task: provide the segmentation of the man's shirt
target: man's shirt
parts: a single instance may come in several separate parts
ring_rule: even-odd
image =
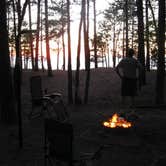
[[[141,67],[141,63],[140,65],[139,61],[132,57],[127,57],[123,59],[119,62],[119,63],[116,68],[117,68],[119,69],[122,76],[122,77],[131,78],[137,78],[138,76],[138,69],[142,68]]]

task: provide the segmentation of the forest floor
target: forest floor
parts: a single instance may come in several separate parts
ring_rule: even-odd
[[[43,89],[47,89],[48,92],[58,92],[62,94],[64,102],[70,115],[70,119],[73,125],[75,137],[85,142],[79,147],[79,151],[83,151],[85,150],[90,151],[92,146],[97,149],[100,145],[104,145],[99,159],[93,162],[87,162],[87,166],[104,166],[108,165],[117,166],[165,166],[166,162],[166,105],[158,106],[155,105],[155,87],[156,73],[155,71],[147,72],[146,77],[146,83],[138,93],[136,99],[134,108],[129,107],[127,103],[126,106],[121,104],[120,91],[120,79],[112,68],[106,69],[100,68],[91,70],[91,75],[89,93],[89,99],[88,104],[81,104],[76,106],[67,104],[67,72],[59,71],[53,71],[53,77],[48,77],[46,72],[33,72],[29,70],[23,71],[22,84],[22,118],[23,124],[22,128],[23,132],[23,148],[19,149],[18,125],[7,126],[0,124],[0,132],[1,130],[0,139],[0,166],[44,166],[44,130],[43,119],[40,117],[32,119],[28,119],[28,115],[31,110],[30,79],[31,75],[41,75],[42,77]],[[129,130],[107,129],[103,128],[102,123],[115,113],[122,114],[130,120],[133,126]],[[80,71],[80,87],[79,91],[81,100],[84,96],[85,80],[86,76],[85,71]],[[73,75],[73,85],[75,83]]]

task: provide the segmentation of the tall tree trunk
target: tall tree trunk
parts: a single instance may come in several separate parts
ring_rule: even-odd
[[[35,54],[36,52],[35,57],[35,70],[38,71],[38,67],[39,55],[39,40],[40,26],[40,4],[41,0],[38,0],[37,7],[37,24],[36,31],[37,29],[36,34],[36,49]]]
[[[79,25],[78,38],[77,54],[77,64],[76,68],[75,83],[75,104],[80,104],[81,100],[80,102],[79,90],[79,86],[80,82],[79,78],[80,74],[80,60],[81,44],[81,32],[83,20],[83,18],[84,14],[83,16],[84,5],[85,1],[83,0],[82,1],[81,16]]]
[[[155,18],[155,14],[153,8],[151,4],[151,1],[149,0],[147,0],[149,4],[149,8],[150,8],[153,20],[153,23],[155,28],[156,36],[157,34],[157,30],[158,32],[157,28],[158,30],[157,25]]]
[[[97,53],[97,38],[96,25],[96,0],[93,0],[93,7],[94,13],[93,11],[94,15],[94,52],[95,64],[95,68],[98,68]]]
[[[19,131],[19,146],[22,147],[23,145],[22,125],[22,119],[21,96],[21,87],[22,69],[22,60],[20,52],[20,41],[22,33],[21,31],[22,23],[24,19],[26,9],[29,2],[29,0],[26,0],[21,11],[21,4],[20,0],[18,0],[17,7],[18,19],[17,34],[15,44],[16,42],[16,61],[14,71],[14,82],[15,94],[17,102],[18,121]]]
[[[32,33],[31,31],[30,34],[30,50],[31,58],[31,62],[32,68],[34,71],[34,59],[33,46],[33,38]],[[32,25],[31,16],[32,18],[31,11],[31,4],[30,0],[29,1],[29,5],[28,3],[29,11],[29,27],[30,31],[32,30]]]
[[[57,60],[57,70],[59,70],[59,59],[60,47],[59,38],[57,42],[58,47]]]
[[[123,59],[125,56],[125,22],[123,20],[123,36],[122,47],[123,47],[122,54]]]
[[[113,60],[113,68],[115,68],[116,64],[116,52],[115,39],[116,38],[115,31],[115,24],[114,22],[113,29],[113,58],[112,56]]]
[[[148,9],[149,4],[148,6],[148,0],[146,0],[146,8],[145,6],[146,12],[146,70],[149,71],[150,71],[150,58],[149,47],[150,49],[149,42],[149,21],[148,16],[149,15],[148,12],[149,14]]]
[[[0,50],[0,72],[1,78],[0,83],[1,81],[0,92],[0,121],[6,123],[10,123],[15,121],[16,115],[15,109],[14,100],[13,88],[11,71],[10,62],[9,52],[8,37],[6,12],[6,2],[5,0],[1,0],[0,3],[1,8],[0,9]]]
[[[66,64],[65,51],[65,47],[64,34],[64,17],[63,19],[64,15],[63,12],[62,13],[62,46],[63,58],[63,70],[65,71]],[[63,6],[64,6],[64,2],[62,0],[62,9],[63,10],[61,11],[64,11]]]
[[[40,30],[41,30],[40,37],[40,47],[41,57],[41,61],[42,71],[44,72],[45,71],[44,66],[44,62],[43,49],[43,32],[42,34],[43,29],[42,18],[42,6],[41,9],[41,16],[40,20],[41,18],[40,25],[41,25]]]
[[[48,76],[52,76],[53,74],[52,73],[52,69],[50,55],[50,51],[49,40],[48,25],[48,0],[45,0],[45,28],[46,42],[46,52],[47,62],[48,72]]]
[[[132,19],[132,25],[130,26],[132,26],[131,30],[132,28],[131,32],[132,30],[131,35],[132,33],[131,40],[131,48],[134,48],[134,17],[132,16],[131,15]],[[133,12],[133,11],[132,10],[132,12]]]
[[[139,83],[140,81],[140,88],[141,86],[141,85],[145,85],[146,83],[146,78],[145,74],[146,76],[145,63],[145,59],[144,44],[144,29],[143,14],[143,5],[142,0],[138,0],[136,1],[137,5],[137,9],[138,23],[138,59],[142,65],[142,69],[143,67],[141,74],[140,79]]]
[[[110,55],[109,48],[109,44],[107,44],[107,50],[108,62],[108,67],[110,67]]]
[[[126,0],[125,3],[125,14],[126,28],[126,55],[128,55],[128,0]]]
[[[88,102],[89,94],[90,76],[90,56],[89,41],[89,0],[87,0],[87,23],[85,37],[85,47],[87,59],[87,64],[86,77],[85,90],[84,103],[86,104]]]
[[[16,22],[16,10],[14,0],[12,2],[13,16],[13,23],[14,37],[15,42],[16,40],[17,33]],[[16,47],[16,42],[15,45]]]
[[[64,36],[64,32],[62,35],[62,44],[63,58],[63,69],[65,72],[66,64],[66,60],[65,55],[66,57],[65,50],[65,45]],[[63,29],[63,31],[64,31],[64,30]]]
[[[73,98],[72,83],[72,71],[71,56],[71,44],[70,29],[70,0],[67,0],[67,26],[68,42],[68,100],[69,104],[73,104]]]
[[[85,63],[85,67],[86,71],[88,67],[87,52],[87,50],[86,43],[87,45],[86,40],[86,30],[87,26],[86,28],[87,23],[86,20],[87,20],[86,9],[86,0],[83,0],[82,4],[83,6],[83,11],[82,15],[83,19],[83,28],[84,42],[84,51]]]
[[[159,17],[158,28],[158,61],[157,72],[156,89],[156,103],[158,104],[162,104],[164,103],[165,91],[165,0],[159,0],[159,14],[158,19]]]

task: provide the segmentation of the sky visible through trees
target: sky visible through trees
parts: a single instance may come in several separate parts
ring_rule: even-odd
[[[107,68],[116,66],[119,60],[128,55],[128,48],[130,47],[136,50],[136,54],[138,59],[142,65],[143,69],[139,77],[142,86],[146,84],[146,72],[150,72],[152,64],[148,63],[153,60],[157,69],[156,90],[156,104],[164,104],[165,71],[165,0],[161,0],[157,1],[153,0],[125,0],[104,1],[98,0],[78,0],[79,4],[75,4],[77,0],[46,0],[42,0],[41,7],[39,1],[33,0],[15,0],[9,1],[3,0],[1,4],[2,8],[8,10],[1,10],[0,20],[3,24],[0,24],[1,34],[1,50],[3,60],[1,65],[2,77],[8,78],[1,83],[5,85],[10,81],[11,89],[6,86],[4,90],[6,98],[1,93],[1,104],[0,109],[6,112],[3,120],[8,122],[8,116],[12,117],[10,113],[11,109],[6,107],[10,99],[11,103],[17,102],[18,113],[21,113],[21,89],[22,69],[28,69],[32,68],[33,71],[39,71],[40,66],[44,58],[45,67],[42,71],[47,71],[50,78],[52,75],[52,69],[67,71],[68,75],[68,102],[73,105],[73,80],[72,69],[76,68],[75,83],[75,103],[80,100],[79,81],[80,69],[85,68],[86,75],[84,93],[84,103],[87,103],[88,99],[90,80],[90,68],[106,67]],[[12,62],[12,66],[14,69],[12,77],[10,65],[4,65],[10,62],[9,57],[16,58]],[[9,42],[2,39],[9,39]],[[145,58],[149,57],[150,61]],[[75,3],[70,4],[71,1]],[[77,63],[77,68],[75,67]]]
[[[125,1],[103,0],[96,0],[96,16],[97,38],[99,34],[99,41],[102,41],[97,44],[103,44],[103,35],[111,35],[104,42],[109,44],[108,51],[104,51],[105,61],[104,63],[99,62],[99,67],[108,67],[106,66],[112,67],[114,66],[113,61],[114,50],[116,50],[116,64],[122,57],[122,47],[124,48],[125,45],[122,46],[122,40],[124,40],[123,32],[125,34],[125,30],[124,24],[125,16],[122,9],[125,5]],[[80,4],[72,3],[70,6],[71,20],[71,24],[70,22],[71,28],[70,27],[71,35],[71,42],[72,64],[72,69],[76,69],[76,61],[78,41],[78,33],[80,18],[81,6]],[[51,59],[52,69],[62,69],[63,63],[63,57],[64,53],[62,50],[62,44],[59,38],[55,37],[49,39],[50,47]],[[136,47],[137,40],[137,23],[136,14],[132,16],[132,10],[136,12],[136,4],[132,5],[128,9],[130,27],[129,28],[129,43],[130,47],[138,48]],[[94,38],[94,22],[93,3],[94,2],[90,1],[89,20],[89,39],[90,49],[93,49],[92,43]],[[32,29],[36,29],[37,17],[37,4],[31,4],[32,16]],[[82,42],[81,43],[81,56],[80,54],[81,61],[80,68],[83,69],[85,68],[84,48],[83,37],[83,31],[82,29],[81,38]],[[67,51],[67,33],[64,34],[65,44],[65,56],[66,62],[65,67],[67,70],[67,62],[68,58]],[[42,44],[43,45],[39,44],[39,54],[41,54],[41,48],[42,48],[43,56],[46,57],[45,48],[46,49],[44,36]],[[29,13],[27,7],[25,16],[26,26],[22,25],[22,30],[28,28],[29,20],[28,22]],[[56,15],[56,10],[50,12],[54,13],[49,15],[49,19],[56,21],[55,19],[60,16]],[[43,23],[42,22],[43,30],[43,34],[45,34],[44,29],[44,4],[42,3],[41,11],[42,15]],[[58,3],[59,1],[48,0],[48,7],[53,7],[54,6],[53,2]],[[106,20],[106,25],[109,32],[106,32],[106,28],[103,27],[103,32],[100,26],[102,21],[103,25]],[[152,10],[156,13],[157,7],[153,3]],[[150,7],[149,6],[149,11],[151,19],[149,22],[152,23],[152,19]],[[36,40],[33,41],[34,47],[34,51],[35,53]],[[49,26],[49,31],[51,31],[54,25],[52,23],[51,28]],[[31,63],[29,63],[27,68],[31,68]],[[100,51],[99,56],[103,56],[101,50]],[[58,42],[60,47],[58,54]],[[47,64],[45,60],[45,68],[47,68]],[[94,67],[94,63],[91,63],[91,67]],[[156,34],[154,32],[148,36]],[[41,67],[40,61],[38,66]],[[154,29],[152,26],[149,26],[151,31],[151,27]],[[152,42],[151,47],[154,47]],[[156,20],[156,14],[154,19]],[[133,47],[133,42],[135,44]],[[59,53],[59,58],[57,57]],[[145,18],[145,12],[144,15]],[[24,63],[23,66],[24,68]]]
[[[76,4],[72,5],[71,6],[71,41],[72,59],[72,69],[76,69],[76,60],[78,36],[78,31],[80,18],[80,14],[81,6],[79,5],[74,5]],[[108,9],[108,3],[112,3],[114,1],[112,0],[96,0],[97,19],[97,22],[101,21],[103,18],[103,12],[107,7]],[[53,69],[57,69],[57,55],[56,51],[58,46],[55,40],[50,40],[50,47],[51,59],[52,67]],[[31,7],[32,11],[32,16],[33,14],[32,20],[33,24],[33,28],[34,30],[36,26],[37,14],[37,5]],[[90,37],[93,38],[93,8],[91,3],[90,16]],[[83,52],[83,48],[81,48],[81,61],[80,68],[84,69],[85,68],[84,64],[85,64],[84,54]],[[61,52],[59,60],[59,66],[60,70],[62,65],[62,55],[61,57],[62,52]],[[28,9],[25,16],[25,20],[28,20]],[[45,51],[44,53],[45,45],[45,41],[43,44],[43,53],[45,57]],[[44,64],[47,69],[47,66],[46,61]],[[65,33],[65,37],[67,41],[67,36]],[[40,45],[39,44],[39,49],[41,49]],[[30,66],[29,66],[31,69],[31,64],[29,63]],[[93,63],[91,66],[94,67]],[[67,54],[66,56],[66,61],[67,59]],[[40,64],[39,62],[39,65],[41,68]],[[44,10],[43,8],[42,10]],[[51,4],[51,1],[50,2]],[[112,67],[112,64],[111,65]]]

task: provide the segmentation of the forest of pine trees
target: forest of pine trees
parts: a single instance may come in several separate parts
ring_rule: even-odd
[[[79,77],[81,58],[80,58],[83,51],[85,61],[84,68],[86,72],[86,79],[83,103],[88,103],[88,95],[90,83],[90,73],[92,66],[97,69],[100,65],[106,68],[115,67],[119,58],[124,58],[128,52],[128,47],[135,49],[137,53],[137,57],[143,66],[142,78],[141,79],[142,86],[146,84],[146,72],[150,72],[153,64],[157,70],[156,83],[156,93],[155,100],[157,104],[164,104],[165,72],[165,63],[166,59],[165,50],[165,26],[165,0],[116,0],[108,1],[107,8],[103,11],[98,11],[96,5],[99,0],[75,0],[4,0],[0,0],[0,72],[1,76],[0,97],[0,121],[9,123],[13,122],[16,116],[16,110],[21,111],[21,88],[22,70],[26,69],[30,69],[36,72],[40,70],[47,73],[50,78],[53,75],[52,70],[52,58],[50,44],[53,40],[55,44],[56,64],[56,70],[61,69],[68,72],[68,102],[71,104],[79,102]],[[78,30],[73,37],[71,34],[71,30],[74,17],[72,12],[74,7],[80,9]],[[76,57],[75,91],[73,94],[72,56],[75,51]],[[77,44],[75,50],[71,49],[73,40],[77,40]],[[62,59],[62,68],[60,65],[60,59]],[[98,20],[98,18],[102,15],[102,19]],[[36,22],[33,22],[35,16]]]

